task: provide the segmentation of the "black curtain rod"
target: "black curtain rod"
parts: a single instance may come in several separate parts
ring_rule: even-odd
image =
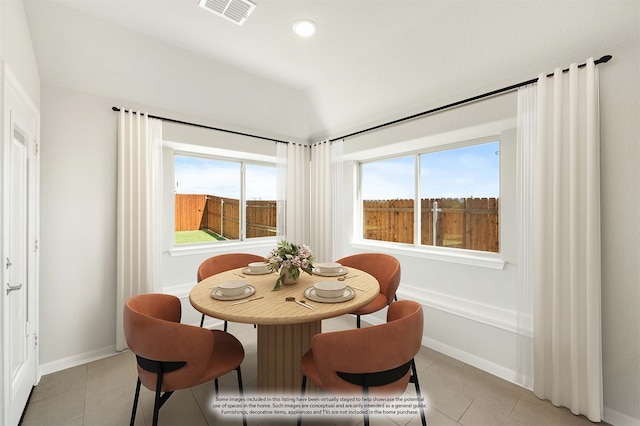
[[[147,114],[149,118],[159,119],[159,120],[181,124],[197,127],[213,130],[249,137],[270,141],[282,143],[289,143],[288,141],[284,141],[266,137],[262,136],[256,135],[225,129],[213,127],[196,123],[189,122],[158,116]],[[120,108],[113,106],[112,110],[116,112],[120,112]],[[125,109],[125,112],[129,112],[129,111]]]
[[[345,135],[331,139],[330,142],[348,138],[385,127],[397,124],[402,122],[411,120],[426,115],[431,114],[486,98],[502,93],[514,90],[521,87],[537,82],[539,78],[535,78],[529,80],[485,93],[425,111],[401,118],[371,127]],[[593,62],[596,64],[605,63],[612,59],[612,55],[606,55]],[[578,65],[578,68],[582,68],[587,65],[585,63]],[[565,68],[562,73],[568,72],[570,68]],[[546,75],[551,78],[555,73],[551,73]]]

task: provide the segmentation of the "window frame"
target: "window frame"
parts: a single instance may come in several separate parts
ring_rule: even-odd
[[[420,232],[421,219],[420,196],[420,155],[470,146],[493,142],[498,142],[501,153],[503,140],[501,134],[492,134],[486,136],[438,144],[425,143],[404,151],[399,150],[391,154],[372,156],[363,156],[354,160],[355,164],[354,170],[356,175],[356,205],[354,209],[354,233],[351,245],[355,249],[383,251],[395,255],[416,257],[502,270],[505,265],[502,240],[504,235],[502,231],[503,217],[502,189],[503,183],[502,179],[503,155],[499,159],[499,172],[500,202],[498,207],[500,252],[494,252],[426,245],[421,245]],[[365,239],[364,234],[363,220],[364,216],[362,190],[362,164],[365,163],[393,158],[405,157],[410,155],[414,156],[414,226],[413,243],[400,243],[385,241]]]
[[[209,147],[164,141],[163,148],[167,148],[170,152],[165,152],[162,156],[170,156],[170,161],[165,161],[165,166],[171,163],[171,169],[163,172],[165,181],[171,181],[171,194],[175,195],[175,156],[183,156],[232,162],[240,164],[240,217],[241,224],[240,239],[203,243],[175,244],[175,196],[170,197],[170,202],[164,204],[166,209],[170,207],[169,219],[163,225],[171,227],[171,241],[167,243],[170,257],[179,256],[185,256],[197,254],[210,254],[225,253],[231,250],[245,250],[269,248],[276,244],[280,237],[278,235],[246,239],[246,164],[272,167],[277,168],[277,160],[275,156],[271,156]],[[167,187],[163,192],[167,194]]]

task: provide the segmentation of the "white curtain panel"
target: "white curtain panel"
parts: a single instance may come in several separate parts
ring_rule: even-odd
[[[574,63],[566,74],[557,69],[552,79],[539,75],[537,97],[537,120],[534,174],[533,215],[533,293],[534,321],[534,392],[538,397],[550,400],[553,404],[568,407],[574,414],[583,414],[595,422],[602,420],[601,288],[600,199],[598,77],[593,59],[589,59],[581,70]]]
[[[286,160],[280,156],[285,156],[279,148],[278,153],[278,176],[279,200],[284,200],[284,232],[279,235],[291,242],[298,244],[309,244],[309,160],[309,147],[289,142],[286,146]],[[277,219],[281,219],[281,213]]]
[[[123,313],[124,305],[129,298],[135,295],[152,292],[161,288],[162,273],[161,269],[162,201],[162,124],[160,120],[149,119],[146,114],[135,112],[126,112],[122,107],[119,114],[118,139],[118,182],[117,205],[117,293],[116,326],[116,350],[120,351],[126,348],[123,326]]]
[[[343,209],[344,175],[344,169],[343,148],[344,144],[343,140],[331,142],[331,173],[332,179],[331,183],[332,201],[332,249],[331,254],[335,260],[344,256],[343,250],[344,224],[345,213]]]
[[[518,241],[518,268],[517,299],[518,307],[518,365],[516,382],[528,389],[532,389],[533,383],[533,237],[533,181],[536,135],[536,102],[537,86],[533,84],[518,89],[517,126],[517,164],[516,168]]]
[[[332,220],[333,193],[331,171],[331,146],[330,142],[326,141],[312,145],[311,150],[310,179],[310,244],[317,262],[330,262],[334,260],[332,250],[333,235]]]
[[[276,223],[276,234],[279,239],[286,239],[286,223],[287,175],[288,149],[288,144],[280,142],[276,144],[276,152],[277,184]]]

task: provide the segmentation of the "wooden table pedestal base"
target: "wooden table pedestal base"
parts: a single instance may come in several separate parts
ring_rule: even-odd
[[[314,335],[321,332],[321,321],[303,323],[275,325],[268,325],[258,324],[257,336],[258,360],[258,390],[262,392],[298,395],[300,391],[302,376],[300,368],[300,362],[302,355],[311,348],[311,340]]]

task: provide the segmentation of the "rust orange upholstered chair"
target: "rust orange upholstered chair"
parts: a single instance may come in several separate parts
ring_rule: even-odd
[[[252,262],[264,262],[265,258],[258,255],[243,253],[232,253],[228,254],[224,254],[211,257],[202,262],[199,267],[197,273],[197,283],[211,276],[219,273],[246,266]],[[202,316],[200,326],[203,326],[205,316],[203,313]],[[227,331],[227,320],[224,323],[224,331]]]
[[[149,389],[155,391],[153,425],[157,425],[159,410],[174,391],[192,387],[215,379],[216,393],[218,392],[217,378],[233,370],[237,372],[240,396],[243,397],[243,390],[240,365],[244,358],[244,350],[242,344],[231,334],[218,330],[210,330],[180,323],[181,317],[181,303],[177,297],[165,294],[144,294],[128,298],[124,311],[124,328],[127,345],[136,356],[138,376],[130,423],[134,425],[141,383]],[[243,425],[247,420],[243,415]]]
[[[404,393],[409,382],[414,383],[417,397],[421,398],[419,383],[414,358],[421,346],[423,327],[423,311],[421,305],[415,301],[401,300],[391,304],[387,312],[387,323],[359,329],[317,334],[312,338],[311,349],[301,358],[301,367],[303,374],[301,394],[304,398],[307,379],[312,381],[319,389],[334,394],[364,394],[365,398],[372,394],[378,396],[396,396]],[[422,424],[427,425],[422,405],[420,411]],[[365,408],[365,426],[369,423],[367,411]],[[301,415],[297,423],[301,425]]]
[[[393,302],[396,298],[396,294],[400,281],[401,270],[399,261],[394,257],[390,255],[379,253],[363,253],[342,258],[336,261],[347,267],[351,267],[362,270],[372,275],[378,280],[380,287],[380,292],[376,298],[371,302],[363,307],[351,313],[357,316],[357,328],[361,327],[361,315],[369,314],[382,309]]]

